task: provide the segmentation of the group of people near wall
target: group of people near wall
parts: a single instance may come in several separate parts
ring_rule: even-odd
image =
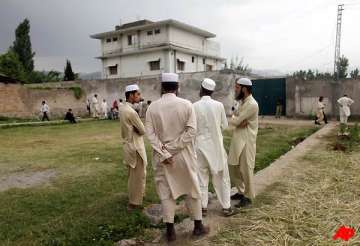
[[[338,99],[337,102],[339,107],[340,123],[346,128],[347,128],[348,118],[349,118],[351,114],[350,107],[354,102],[349,96],[345,94],[345,95]],[[321,125],[322,123],[326,124],[328,123],[327,118],[325,111],[326,105],[324,101],[324,97],[320,96],[318,100],[318,102],[316,106],[316,111],[315,124],[317,125]]]
[[[41,108],[40,106],[41,120],[43,121],[48,120],[46,121],[50,121],[49,115],[50,113],[50,108],[46,101],[42,101]],[[65,114],[64,120],[69,121],[71,123],[77,123],[75,117],[71,108],[69,108],[67,112]]]
[[[107,99],[103,99],[101,105],[99,102],[98,95],[96,94],[95,93],[91,100],[87,99],[87,108],[88,114],[94,118],[108,119],[112,119],[114,120],[119,119],[119,107],[123,105],[124,104],[122,99],[119,99],[119,103],[117,100],[114,100],[112,106],[109,108],[108,104],[106,100]],[[150,99],[145,104],[145,99],[141,98],[139,103],[137,103],[132,106],[134,110],[138,113],[141,118],[144,118],[148,107],[151,103]]]
[[[207,216],[208,198],[208,189],[210,177],[219,202],[222,207],[223,216],[231,216],[237,213],[237,209],[233,208],[230,203],[231,199],[240,201],[234,206],[240,208],[250,205],[255,196],[253,185],[253,179],[256,149],[256,140],[258,129],[258,104],[252,96],[252,81],[246,78],[237,79],[234,84],[236,97],[239,104],[232,117],[228,120],[222,103],[213,99],[212,95],[215,90],[216,84],[213,80],[207,78],[202,81],[199,90],[200,100],[194,104],[177,96],[180,83],[178,75],[173,73],[163,73],[161,77],[161,98],[149,105],[147,110],[144,125],[133,105],[140,102],[141,92],[137,84],[127,86],[125,94],[126,100],[123,106],[119,107],[123,156],[123,161],[128,167],[128,189],[129,197],[128,210],[131,211],[142,206],[146,182],[146,173],[147,159],[144,142],[144,135],[148,139],[152,148],[152,159],[156,189],[162,204],[163,221],[166,225],[166,240],[171,241],[177,240],[174,225],[174,220],[176,201],[179,197],[185,196],[185,201],[194,223],[193,236],[198,237],[208,233],[210,228],[203,224],[203,217]],[[228,156],[223,144],[223,131],[230,125],[234,131]],[[239,191],[231,196],[231,184]]]

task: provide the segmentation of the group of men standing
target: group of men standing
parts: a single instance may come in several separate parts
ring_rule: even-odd
[[[207,234],[210,230],[201,222],[207,212],[209,179],[211,178],[218,199],[222,207],[224,216],[232,216],[237,212],[231,206],[230,199],[236,199],[240,200],[236,207],[243,207],[249,205],[255,196],[253,188],[253,176],[256,148],[256,139],[258,128],[258,106],[251,94],[252,82],[246,78],[236,80],[235,87],[236,100],[238,100],[240,105],[228,123],[223,104],[211,98],[216,86],[215,82],[210,79],[204,79],[201,84],[200,93],[201,100],[194,104],[177,96],[179,85],[179,78],[177,74],[171,73],[163,73],[161,79],[162,97],[147,108],[145,126],[132,106],[140,101],[140,90],[137,84],[126,86],[126,104],[120,108],[121,133],[123,144],[123,157],[125,163],[129,168],[128,182],[129,198],[129,210],[141,206],[145,189],[147,160],[143,136],[146,135],[153,149],[152,156],[156,189],[161,201],[163,214],[163,221],[166,225],[166,237],[168,241],[174,241],[176,237],[174,222],[176,199],[185,195],[185,202],[194,221],[193,236],[201,236]],[[227,128],[229,123],[234,129],[234,131],[228,159],[224,148],[222,131]],[[231,182],[238,189],[238,193],[231,196]]]

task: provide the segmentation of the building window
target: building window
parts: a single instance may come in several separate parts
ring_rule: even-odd
[[[207,63],[206,67],[206,71],[212,71],[213,70],[213,66],[212,65],[208,65]]]
[[[155,29],[154,33],[156,34],[160,34],[160,29]]]
[[[203,64],[205,64],[206,60],[207,59],[203,58]]]
[[[177,59],[177,70],[182,71],[186,70],[185,69],[185,62],[183,61],[179,61],[181,60]]]
[[[153,31],[151,30],[149,31],[147,31],[147,35],[149,36],[153,35]]]
[[[192,63],[194,63],[195,59],[194,55],[193,57],[192,55]]]
[[[115,66],[109,66],[109,74],[112,75],[117,75],[117,65],[113,65]]]
[[[156,61],[150,61],[149,63],[150,67],[150,71],[160,70],[160,59]]]
[[[108,43],[112,42],[111,41],[111,38],[107,38],[106,41]]]
[[[128,40],[128,44],[129,46],[133,44],[133,38],[132,37],[134,36],[130,35],[129,35],[127,36]]]
[[[113,37],[112,41],[115,42],[118,40],[118,37]]]

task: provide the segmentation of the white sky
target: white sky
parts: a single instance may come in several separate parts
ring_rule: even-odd
[[[31,25],[31,36],[33,49],[36,53],[35,61],[36,69],[41,70],[47,70],[54,69],[62,71],[67,58],[70,59],[76,72],[92,72],[101,70],[100,62],[93,58],[100,54],[100,42],[92,39],[88,36],[95,33],[113,30],[115,25],[128,22],[146,18],[154,21],[171,18],[196,26],[217,34],[216,40],[221,44],[222,56],[229,58],[237,56],[244,59],[253,69],[268,70],[275,70],[283,72],[289,72],[294,70],[311,68],[323,71],[332,71],[334,55],[337,4],[344,3],[345,7],[343,14],[342,53],[349,58],[351,67],[360,67],[360,46],[359,42],[360,34],[360,0],[304,0],[300,1],[290,0],[186,0],[179,1],[166,0],[134,0],[128,1],[114,0],[0,0],[0,53],[4,53],[14,40],[14,31],[17,25],[25,18],[29,18]]]

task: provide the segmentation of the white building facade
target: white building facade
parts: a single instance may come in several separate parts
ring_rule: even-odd
[[[101,49],[102,55],[98,57],[102,62],[102,74],[103,78],[126,78],[131,77],[154,76],[164,72],[187,73],[220,70],[223,66],[225,59],[220,56],[220,45],[216,42],[208,39],[216,37],[216,35],[201,29],[173,20],[167,20],[156,22],[145,20],[129,23],[120,26],[116,26],[115,30],[108,32],[91,35],[92,38],[101,40]]]

